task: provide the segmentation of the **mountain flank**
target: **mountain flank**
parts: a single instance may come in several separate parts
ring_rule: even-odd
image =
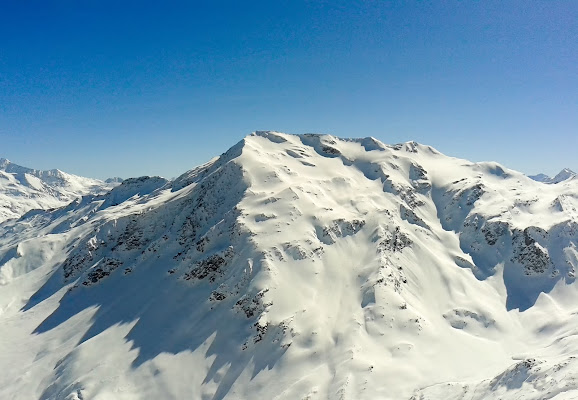
[[[88,193],[58,208],[32,211],[0,223],[0,398],[29,399],[248,399],[566,399],[578,396],[578,291],[575,281],[578,264],[578,180],[548,186],[494,162],[475,163],[446,156],[431,147],[413,142],[388,145],[370,137],[347,139],[326,135],[294,135],[258,130],[218,157],[171,180],[155,177],[128,178],[106,192]]]

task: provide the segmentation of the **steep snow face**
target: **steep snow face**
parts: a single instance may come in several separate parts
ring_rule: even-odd
[[[575,273],[578,262],[578,181],[546,186],[494,163],[473,163],[444,156],[430,147],[411,142],[390,146],[373,139],[340,139],[327,135],[288,135],[276,132],[256,132],[217,158],[170,181],[147,177],[127,180],[104,196],[86,197],[57,210],[32,212],[0,225],[0,370],[0,398],[85,399],[183,398],[198,399],[348,399],[549,398],[570,398],[578,393],[578,332]]]
[[[61,207],[78,197],[85,195],[103,193],[120,183],[115,181],[105,183],[100,181],[68,174],[56,169],[47,171],[35,170],[17,165],[1,157],[0,162],[0,222],[9,219],[18,218],[28,211],[34,209],[47,209]]]
[[[539,182],[551,184],[555,184],[569,180],[574,179],[578,176],[575,172],[567,168],[562,169],[556,176],[552,178],[544,174],[540,174],[532,176],[528,176],[532,179]]]

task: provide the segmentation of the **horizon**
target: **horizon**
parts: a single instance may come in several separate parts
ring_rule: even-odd
[[[247,5],[225,0],[214,4],[177,2],[164,6],[151,2],[104,2],[90,4],[67,2],[51,5],[40,2],[6,4],[0,16],[0,33],[3,38],[0,62],[0,136],[3,146],[0,156],[27,167],[44,170],[57,168],[72,174],[100,179],[149,175],[174,177],[222,153],[252,131],[269,129],[289,133],[321,132],[344,138],[372,136],[387,144],[411,141],[429,145],[447,155],[474,161],[493,161],[531,176],[542,173],[552,176],[564,168],[578,170],[575,151],[578,147],[578,28],[578,3],[571,1],[548,2],[420,3],[367,3],[253,2]]]

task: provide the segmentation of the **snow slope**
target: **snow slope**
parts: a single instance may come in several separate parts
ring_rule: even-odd
[[[13,163],[1,157],[0,162],[0,221],[16,218],[33,209],[48,209],[60,207],[81,196],[106,192],[116,185],[116,181],[105,183],[101,181],[68,174],[57,169],[46,171],[30,169]]]
[[[217,158],[171,181],[147,177],[127,180],[105,195],[84,197],[60,209],[34,212],[0,225],[0,398],[31,399],[433,399],[569,399],[578,397],[578,293],[575,277],[578,260],[578,180],[547,186],[495,163],[478,163],[447,157],[430,147],[411,142],[390,146],[371,138],[342,140],[328,135],[288,135],[276,132],[255,132]]]

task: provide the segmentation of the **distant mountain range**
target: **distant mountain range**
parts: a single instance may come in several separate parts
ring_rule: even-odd
[[[550,184],[554,184],[563,182],[572,179],[576,179],[577,173],[567,168],[561,170],[555,177],[549,177],[548,175],[542,174],[534,175],[529,177],[534,180],[540,182]]]
[[[1,187],[10,219],[0,223],[0,399],[190,399],[194,400],[269,399],[283,400],[444,399],[578,399],[578,179],[547,185],[493,162],[476,163],[443,155],[430,146],[411,142],[389,145],[372,138],[342,139],[328,135],[292,135],[267,131],[252,134],[218,157],[171,180],[155,177],[133,178],[110,184],[54,171],[35,171],[3,161]]]
[[[119,183],[118,178],[105,182],[89,178],[82,177],[66,173],[56,169],[45,171],[32,169],[15,164],[6,159],[0,158],[0,221],[13,218],[18,218],[28,211],[34,209],[48,209],[62,207],[78,197],[91,194],[105,193],[111,189]]]

